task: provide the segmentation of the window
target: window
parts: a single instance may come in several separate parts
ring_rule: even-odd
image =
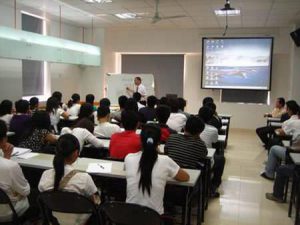
[[[46,94],[46,88],[47,62],[42,61],[28,60],[22,60],[22,78],[23,98],[28,99],[33,96],[41,97],[43,101]],[[22,30],[41,34],[45,34],[45,25],[46,27],[45,21],[41,17],[37,17],[33,15],[22,12]]]
[[[245,103],[264,104],[269,104],[269,91],[246,90],[225,90],[225,89],[221,91],[221,102],[240,103]]]

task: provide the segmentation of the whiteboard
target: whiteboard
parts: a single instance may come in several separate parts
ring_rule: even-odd
[[[118,100],[119,96],[124,95],[128,97],[132,97],[128,91],[127,92],[126,87],[129,87],[134,90],[134,78],[138,76],[142,78],[142,84],[145,86],[146,90],[147,96],[154,95],[155,95],[155,85],[154,78],[153,74],[106,74],[106,97],[110,99],[112,105],[118,105]]]

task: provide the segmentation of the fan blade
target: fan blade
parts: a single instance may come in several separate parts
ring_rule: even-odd
[[[171,16],[161,17],[161,19],[170,19],[183,18],[188,17],[185,15],[178,15],[174,16]]]

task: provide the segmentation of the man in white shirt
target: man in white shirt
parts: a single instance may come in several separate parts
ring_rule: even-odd
[[[4,122],[0,120],[0,145],[1,153],[3,153],[3,157],[0,156],[0,188],[5,191],[8,196],[13,204],[16,211],[19,216],[23,215],[28,210],[29,206],[27,197],[30,193],[30,187],[28,182],[25,178],[21,169],[17,162],[10,160],[11,155],[13,150],[13,146],[7,142],[6,131],[7,133],[7,128]],[[12,213],[8,205],[0,204],[0,222],[6,222],[11,221]]]
[[[141,94],[141,99],[142,101],[146,101],[146,95],[147,95],[145,86],[142,84],[142,80],[141,77],[137,77],[139,76],[135,77],[134,82],[134,90],[132,90],[132,89],[128,87],[126,88],[128,92],[129,91],[132,95],[135,92],[137,92]]]
[[[168,127],[169,127],[177,132],[181,132],[185,126],[187,119],[187,117],[183,114],[179,112],[179,108],[178,99],[176,98],[170,98],[168,102],[171,109],[171,113],[169,118],[167,122]]]
[[[95,127],[94,132],[95,136],[99,137],[110,138],[114,133],[121,132],[121,128],[117,125],[109,122],[110,118],[110,111],[109,107],[104,106],[100,106],[97,111],[97,116],[99,124]]]

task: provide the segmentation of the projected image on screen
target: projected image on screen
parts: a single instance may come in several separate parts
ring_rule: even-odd
[[[216,39],[218,38],[209,39],[205,38],[203,41],[203,59],[202,82],[202,88],[223,89],[239,89],[262,90],[270,90],[272,48],[272,38],[225,38]]]

